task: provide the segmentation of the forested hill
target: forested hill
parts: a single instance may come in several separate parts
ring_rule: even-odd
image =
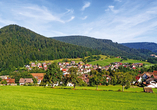
[[[31,61],[40,60],[50,60],[64,58],[72,58],[81,57],[93,54],[101,54],[101,51],[95,50],[93,50],[93,49],[75,45],[70,44],[62,42],[49,38],[47,38],[29,30],[25,28],[21,27],[17,25],[10,25],[0,29],[0,71],[8,69],[10,69],[13,67],[24,66],[24,64],[28,64],[31,59]]]
[[[157,53],[157,44],[152,42],[138,42],[134,43],[123,43],[121,44],[130,48],[139,49],[147,49],[152,51],[153,52]]]
[[[132,49],[117,43],[112,42],[111,40],[103,39],[97,39],[85,36],[64,36],[62,37],[51,37],[54,39],[68,43],[88,47],[95,49],[101,50],[103,52],[109,55],[118,56],[124,56],[128,58],[139,59],[147,59],[147,58],[152,52],[148,50],[142,49],[138,50],[136,49]]]

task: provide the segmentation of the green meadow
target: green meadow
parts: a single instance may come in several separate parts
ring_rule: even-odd
[[[104,66],[109,65],[111,63],[115,62],[119,62],[122,60],[119,58],[110,58],[103,60],[99,60],[91,62],[88,63],[94,65],[100,64],[98,65]],[[122,63],[143,63],[147,65],[151,65],[151,63],[143,61],[135,60],[129,59],[127,60],[123,60]]]
[[[120,84],[119,86],[112,87],[114,86],[99,86],[99,91],[95,91],[95,87],[87,87],[83,88],[79,87],[76,87],[76,91],[70,88],[58,88],[60,87],[55,88],[45,87],[47,88],[42,87],[26,86],[0,86],[0,106],[1,110],[53,110],[51,109],[58,110],[62,109],[66,110],[68,109],[71,110],[106,110],[156,110],[157,106],[157,89],[152,89],[156,92],[154,93],[147,93],[141,92],[143,88],[130,88],[130,91],[129,89],[125,92],[117,92],[116,90],[120,88],[121,88]],[[111,89],[113,90],[115,91],[111,91]],[[104,91],[107,90],[108,88],[108,91]],[[135,89],[135,91],[132,90]],[[134,92],[137,91],[139,92]]]

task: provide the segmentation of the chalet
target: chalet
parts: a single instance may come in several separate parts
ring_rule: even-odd
[[[153,74],[153,76],[156,80],[157,78],[157,71],[154,71]]]
[[[7,81],[7,85],[15,84],[15,79],[7,78],[8,79],[3,79],[2,81],[6,80]]]
[[[154,93],[153,92],[152,88],[146,87],[144,87],[144,92],[150,93]]]
[[[144,92],[150,93],[154,93],[153,92],[152,88],[148,87],[144,87],[143,90],[144,88]]]
[[[80,76],[78,77],[80,78],[87,84],[89,84],[89,80],[88,76],[90,75],[87,74],[83,74]]]
[[[139,67],[143,66],[143,63],[133,63],[132,66]]]
[[[31,69],[30,65],[25,65],[25,66],[27,70],[31,70]]]
[[[19,83],[19,85],[23,85],[27,83],[33,83],[33,79],[31,78],[20,78]]]
[[[58,62],[58,65],[62,65],[62,63],[60,62]]]
[[[31,67],[36,67],[36,65],[33,61],[31,64]]]
[[[148,85],[147,86],[147,87],[156,88],[157,88],[157,82],[155,80],[151,80],[153,81],[150,81]]]
[[[69,62],[66,62],[65,65],[69,65]]]
[[[74,86],[74,84],[73,84],[69,82],[68,81],[67,86]]]
[[[8,76],[4,75],[6,76],[0,76],[0,78],[4,79],[8,79]]]
[[[37,81],[37,84],[40,84],[44,77],[44,75],[47,73],[31,73],[32,76],[37,79],[38,83]]]
[[[74,65],[75,63],[75,61],[71,61],[71,64]]]
[[[45,72],[48,68],[49,67],[44,67]]]
[[[139,84],[140,83],[142,82],[142,77],[140,76],[136,76],[136,80]]]
[[[142,78],[144,80],[149,78],[154,74],[151,72],[144,72]]]
[[[62,65],[65,65],[65,62],[63,62]]]
[[[106,83],[108,83],[111,79],[112,78],[108,75],[103,75],[103,77],[106,77]]]
[[[46,63],[43,63],[43,67],[47,67]]]

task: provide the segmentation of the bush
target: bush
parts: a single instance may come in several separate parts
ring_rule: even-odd
[[[33,83],[29,83],[28,86],[33,86]]]
[[[121,89],[118,89],[119,92],[121,92]]]

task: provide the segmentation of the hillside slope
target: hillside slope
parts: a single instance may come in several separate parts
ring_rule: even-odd
[[[134,43],[123,43],[121,44],[130,48],[139,49],[147,49],[152,51],[153,52],[157,53],[157,44],[156,43],[148,42],[138,42]]]
[[[93,49],[75,45],[70,44],[58,41],[53,39],[47,38],[29,30],[25,28],[21,27],[17,25],[10,25],[0,29],[0,71],[8,69],[11,69],[14,65],[14,67],[23,66],[24,64],[28,64],[28,63],[31,59],[32,61],[39,60],[50,60],[62,58],[73,58],[86,56],[92,54],[101,54],[101,52]]]
[[[72,44],[74,44],[82,46],[89,47],[91,48],[100,50],[105,53],[109,55],[118,56],[124,56],[128,58],[139,59],[146,59],[152,52],[148,50],[142,49],[143,50],[132,49],[117,43],[112,42],[111,40],[103,39],[97,39],[85,36],[66,36],[64,37],[52,37],[52,39],[54,39],[64,42]]]

